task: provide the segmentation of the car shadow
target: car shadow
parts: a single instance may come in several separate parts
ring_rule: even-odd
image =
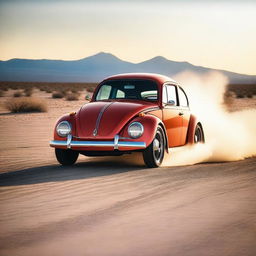
[[[50,165],[24,169],[16,171],[5,173],[0,174],[0,186],[13,186],[34,184],[65,181],[72,180],[88,179],[91,178],[111,175],[134,171],[137,171],[145,169],[145,167],[140,165],[132,164],[125,164],[120,162],[106,161],[91,161],[89,162],[80,162],[72,166]]]

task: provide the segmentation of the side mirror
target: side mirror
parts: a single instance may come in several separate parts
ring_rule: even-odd
[[[168,103],[168,105],[175,106],[176,104],[174,100],[169,100]]]

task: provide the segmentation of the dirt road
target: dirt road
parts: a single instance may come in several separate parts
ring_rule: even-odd
[[[133,155],[115,161],[111,158],[96,159],[80,158],[77,165],[71,168],[64,168],[57,165],[53,152],[49,145],[55,122],[63,113],[78,109],[83,104],[83,100],[73,103],[62,100],[55,100],[37,90],[36,96],[45,98],[50,110],[46,113],[22,114],[8,114],[1,104],[12,97],[0,97],[0,123],[1,137],[0,160],[0,256],[24,255],[29,256],[61,255],[110,256],[195,256],[230,256],[256,256],[256,157],[237,162],[205,164],[154,169],[145,169],[138,157]]]
[[[256,159],[252,158],[243,161],[226,163],[202,164],[189,166],[154,169],[148,169],[132,164],[125,167],[122,162],[116,162],[106,159],[101,162],[96,160],[80,162],[72,168],[62,167],[57,165],[45,166],[7,173],[0,175],[0,255],[109,255],[153,255],[191,255],[199,256],[204,255],[256,255],[256,185]]]

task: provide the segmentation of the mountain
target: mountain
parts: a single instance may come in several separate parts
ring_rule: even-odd
[[[71,61],[57,60],[51,60],[43,59],[39,60],[23,59],[13,59],[6,61],[0,61],[0,81],[30,81],[53,82],[98,82],[106,77],[114,74],[130,72],[148,72],[159,73],[164,75],[173,76],[178,73],[184,71],[192,71],[200,74],[215,70],[224,73],[229,78],[231,83],[256,83],[256,76],[245,75],[222,70],[212,69],[193,65],[187,62],[178,62],[169,60],[161,56],[158,56],[143,62],[136,64],[122,60],[111,54],[102,52],[95,55],[78,60]]]

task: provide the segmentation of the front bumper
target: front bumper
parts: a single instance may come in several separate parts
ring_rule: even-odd
[[[77,148],[89,148],[91,147],[96,148],[100,148],[104,147],[116,149],[123,148],[138,148],[138,149],[142,148],[146,148],[146,144],[145,142],[131,141],[119,141],[119,137],[120,136],[116,135],[113,141],[78,141],[72,140],[72,135],[68,135],[66,141],[62,141],[56,140],[50,141],[50,146],[53,147],[58,147],[71,149],[72,148],[76,149]]]

